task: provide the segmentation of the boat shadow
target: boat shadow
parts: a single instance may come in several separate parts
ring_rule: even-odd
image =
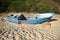
[[[47,22],[57,21],[57,19],[52,19],[49,21]]]

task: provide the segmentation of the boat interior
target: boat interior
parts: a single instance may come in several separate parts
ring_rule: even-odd
[[[25,17],[27,18],[25,19],[36,19],[49,17],[53,16],[53,14],[49,13],[43,13],[39,14],[41,13],[38,13],[34,14],[12,14],[8,16],[11,16],[13,18],[17,18],[22,15]]]

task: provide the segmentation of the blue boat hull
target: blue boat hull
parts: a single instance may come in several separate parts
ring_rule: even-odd
[[[7,17],[8,20],[7,21],[18,24],[21,23],[26,23],[35,24],[39,24],[50,20],[51,18],[52,17],[42,18],[36,19],[24,20],[17,20],[17,18],[15,18]]]

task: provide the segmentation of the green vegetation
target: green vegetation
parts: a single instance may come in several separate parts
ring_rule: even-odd
[[[53,0],[8,0],[4,2],[8,3],[4,6],[8,6],[6,7],[7,11],[8,12],[51,12],[60,13],[59,8],[59,7],[55,2],[55,0],[51,1]],[[2,2],[3,4],[3,1]],[[1,9],[1,8],[0,7],[0,9]],[[3,10],[3,9],[2,8],[2,10]]]

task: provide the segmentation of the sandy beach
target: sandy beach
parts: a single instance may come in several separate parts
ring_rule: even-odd
[[[43,24],[35,24],[37,25],[33,24],[35,25],[31,24],[12,24],[14,23],[0,21],[0,40],[60,40],[60,15],[56,14],[57,15],[54,15],[52,19],[49,23],[49,24],[47,24],[48,25],[41,23]],[[49,25],[50,24],[51,24],[51,26]],[[44,27],[42,26],[45,25]]]

